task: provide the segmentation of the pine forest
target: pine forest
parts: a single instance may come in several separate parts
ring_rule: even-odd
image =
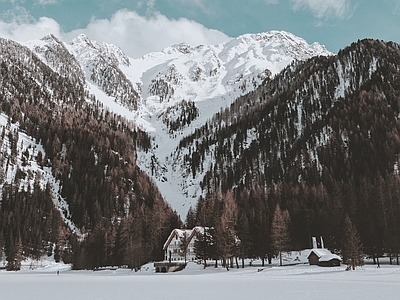
[[[335,55],[314,57],[306,60],[295,60],[278,74],[266,78],[252,91],[238,98],[188,135],[179,135],[179,131],[190,126],[199,115],[196,103],[184,99],[159,116],[169,134],[179,136],[179,144],[171,158],[176,169],[188,179],[200,178],[201,195],[182,219],[164,198],[152,176],[139,168],[137,162],[138,152],[147,153],[157,146],[151,135],[133,122],[107,108],[93,95],[87,92],[85,76],[79,63],[60,42],[55,49],[45,48],[33,51],[13,41],[0,39],[0,118],[4,120],[0,135],[0,249],[4,250],[8,270],[18,270],[23,257],[39,258],[44,255],[54,255],[56,260],[72,264],[74,269],[94,269],[105,266],[124,266],[138,268],[145,263],[163,259],[163,244],[173,228],[202,226],[208,230],[196,243],[198,256],[224,261],[227,268],[244,264],[244,258],[261,258],[266,264],[283,252],[310,248],[311,236],[323,236],[327,246],[356,264],[359,256],[353,253],[348,241],[354,239],[366,255],[376,260],[387,254],[399,265],[400,243],[400,180],[399,167],[400,137],[400,45],[369,39],[355,42]],[[102,77],[93,76],[94,82],[130,110],[138,110],[138,95],[130,82],[118,69],[99,60],[96,64]],[[152,82],[151,94],[163,93],[165,100],[175,92],[162,79]],[[26,165],[37,166],[34,173]],[[27,147],[27,137],[34,141]],[[48,61],[45,65],[39,54]]]

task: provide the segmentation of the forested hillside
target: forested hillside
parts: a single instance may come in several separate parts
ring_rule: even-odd
[[[360,41],[332,56],[320,46],[314,51],[292,35],[276,33],[245,37],[214,49],[230,69],[214,80],[215,72],[205,72],[190,68],[199,78],[181,76],[172,89],[175,76],[167,77],[174,64],[186,70],[190,64],[206,64],[209,53],[201,47],[191,49],[208,54],[192,57],[180,45],[134,62],[113,46],[97,44],[82,36],[67,45],[50,35],[27,48],[8,40],[0,39],[0,192],[0,249],[4,249],[8,270],[16,270],[24,256],[38,258],[45,254],[73,264],[73,268],[95,268],[107,265],[127,265],[134,268],[148,261],[162,258],[162,246],[171,230],[182,225],[179,217],[165,201],[157,187],[148,176],[159,179],[171,196],[183,192],[190,198],[189,188],[202,189],[202,195],[188,213],[186,227],[200,225],[209,228],[213,252],[206,255],[211,258],[254,257],[269,258],[282,251],[309,248],[312,236],[323,236],[328,247],[340,251],[343,247],[343,224],[352,223],[360,234],[365,253],[375,258],[385,253],[398,258],[400,251],[400,188],[399,171],[400,131],[399,115],[400,85],[400,48],[398,44],[371,40]],[[251,60],[252,53],[266,54],[256,63],[271,67],[276,73],[246,64],[233,68],[230,62]],[[228,103],[229,98],[253,89],[213,116],[217,103]],[[277,230],[288,226],[287,243],[277,243]],[[140,129],[132,122],[136,118],[152,130],[163,130],[153,135]],[[277,73],[284,61],[268,62],[275,52],[291,65]],[[209,91],[195,85],[209,78],[212,87]],[[132,81],[139,76],[133,68],[132,62],[143,68],[139,83]],[[109,107],[124,109],[132,119],[128,120]],[[164,90],[161,78],[169,78],[171,86]],[[144,167],[148,175],[137,166],[138,152]],[[252,51],[238,52],[239,45],[247,45]],[[242,77],[244,70],[249,81],[230,80]],[[155,129],[144,121],[154,121]],[[174,91],[174,101],[167,101]],[[147,83],[150,89],[141,92]],[[181,137],[178,147],[170,154]],[[161,77],[161,69],[168,73]],[[257,74],[249,73],[252,68]]]
[[[3,38],[0,42],[0,94],[1,112],[8,120],[1,137],[2,141],[10,146],[11,151],[2,153],[0,166],[3,175],[1,179],[2,195],[0,214],[0,248],[4,247],[9,269],[18,269],[20,260],[28,256],[39,257],[47,252],[64,261],[73,263],[74,268],[93,268],[106,265],[127,265],[135,268],[146,261],[162,257],[161,246],[171,229],[179,225],[179,219],[164,201],[157,188],[136,165],[135,157],[137,148],[146,150],[150,145],[150,137],[125,119],[103,108],[92,95],[85,92],[84,81],[80,72],[67,71],[75,66],[73,57],[67,55],[59,65],[53,58],[54,70],[45,64],[27,48]],[[79,231],[74,233],[63,221],[55,205],[55,192],[67,203],[69,213],[66,217]],[[22,132],[36,141],[44,151],[19,151],[24,148],[18,144],[18,137]],[[44,168],[49,168],[57,184],[52,186],[39,176]],[[16,163],[24,160],[29,163],[33,160],[39,166],[37,171],[19,168]],[[18,168],[13,177],[8,170]],[[64,71],[56,72],[57,66]]]
[[[344,217],[348,214],[358,230],[366,253],[375,257],[385,253],[398,256],[400,249],[400,186],[398,164],[398,155],[400,148],[399,102],[400,98],[400,50],[397,44],[371,40],[364,40],[353,44],[336,55],[329,57],[316,57],[303,62],[293,63],[271,81],[266,81],[255,91],[237,99],[231,106],[217,114],[194,134],[182,139],[174,157],[188,176],[203,176],[202,187],[205,196],[199,200],[196,210],[191,210],[189,220],[197,224],[217,228],[223,218],[223,204],[219,204],[232,190],[235,197],[236,211],[231,220],[236,231],[247,231],[251,237],[246,246],[246,256],[260,256],[273,253],[271,228],[273,215],[277,205],[289,212],[291,249],[302,249],[310,246],[311,236],[325,236],[328,248],[341,249]]]

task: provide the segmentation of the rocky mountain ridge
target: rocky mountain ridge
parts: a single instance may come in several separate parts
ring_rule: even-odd
[[[92,94],[107,107],[133,121],[153,136],[153,149],[145,153],[138,153],[138,163],[158,184],[163,194],[174,207],[184,214],[188,207],[181,207],[188,201],[194,200],[198,195],[193,189],[195,182],[189,182],[174,171],[175,167],[168,158],[183,136],[191,133],[223,108],[228,106],[239,96],[253,90],[265,80],[274,76],[293,61],[302,60],[321,55],[333,55],[318,43],[309,45],[302,39],[284,31],[274,31],[265,33],[244,35],[222,44],[209,46],[202,45],[193,47],[183,43],[166,48],[160,52],[150,53],[138,59],[129,58],[117,47],[105,43],[100,44],[82,35],[67,43],[63,43],[53,36],[48,36],[39,41],[26,43],[44,62],[58,72],[76,77],[85,88],[87,94]]]

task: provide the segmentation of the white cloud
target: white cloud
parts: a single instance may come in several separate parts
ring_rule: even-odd
[[[168,46],[178,43],[185,42],[193,46],[201,44],[214,44],[223,42],[229,39],[225,34],[217,30],[209,29],[198,23],[184,18],[178,19],[169,19],[160,13],[156,13],[150,16],[145,17],[140,15],[133,11],[125,10],[120,10],[113,15],[110,19],[92,19],[87,27],[63,34],[64,40],[69,40],[82,33],[87,35],[91,39],[101,42],[106,42],[114,44],[118,46],[131,57],[139,57],[150,52],[159,51]]]
[[[305,9],[309,9],[316,17],[320,19],[332,17],[343,19],[347,18],[351,16],[354,10],[353,6],[351,5],[349,0],[292,0],[293,4],[293,10]]]
[[[19,10],[20,14],[16,15],[12,14],[13,15],[7,14],[7,21],[0,20],[0,37],[14,40],[20,42],[27,41],[33,39],[39,39],[48,34],[53,34],[58,37],[60,37],[61,33],[60,25],[53,19],[45,17],[42,17],[37,20],[30,16],[27,12],[23,10]]]
[[[0,20],[0,37],[11,39],[19,42],[23,42],[34,39],[39,39],[48,34],[52,34],[66,42],[70,41],[81,33],[98,42],[107,42],[118,46],[128,55],[134,58],[140,57],[150,52],[160,51],[164,48],[178,43],[185,42],[193,46],[204,44],[208,45],[220,43],[228,40],[230,38],[220,31],[207,28],[196,22],[184,18],[178,19],[169,19],[165,16],[159,13],[154,13],[150,16],[145,17],[140,15],[133,11],[125,10],[118,11],[109,19],[92,19],[86,28],[79,29],[68,32],[63,32],[60,25],[54,19],[43,17],[36,20],[24,10],[20,10],[18,14],[8,15],[5,21]]]

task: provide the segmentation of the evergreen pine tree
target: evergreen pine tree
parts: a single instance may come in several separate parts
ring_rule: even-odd
[[[251,236],[250,232],[248,218],[243,212],[239,213],[237,228],[237,234],[239,241],[236,253],[237,252],[242,261],[242,268],[244,268],[244,260],[247,256],[248,258],[249,250],[252,245]]]
[[[183,233],[183,234],[180,238],[180,251],[184,258],[185,264],[186,267],[187,259],[187,255],[189,240],[189,234],[188,232],[184,230]]]
[[[9,247],[7,255],[7,265],[6,267],[7,271],[16,271],[20,270],[21,264],[22,258],[23,260],[22,254],[23,250],[22,247],[22,243],[20,235],[19,235],[14,239],[11,234],[10,238]]]
[[[194,251],[197,259],[202,261],[205,269],[207,265],[208,251],[208,245],[206,235],[204,232],[203,234],[199,233],[194,243]]]
[[[348,215],[346,215],[344,223],[342,249],[343,262],[348,265],[348,269],[354,270],[358,266],[363,266],[364,264],[363,254],[361,241],[358,233],[356,227],[352,223]]]
[[[196,225],[196,213],[195,209],[191,208],[193,207],[191,205],[190,207],[187,214],[185,222],[185,227],[189,229],[194,228]]]

